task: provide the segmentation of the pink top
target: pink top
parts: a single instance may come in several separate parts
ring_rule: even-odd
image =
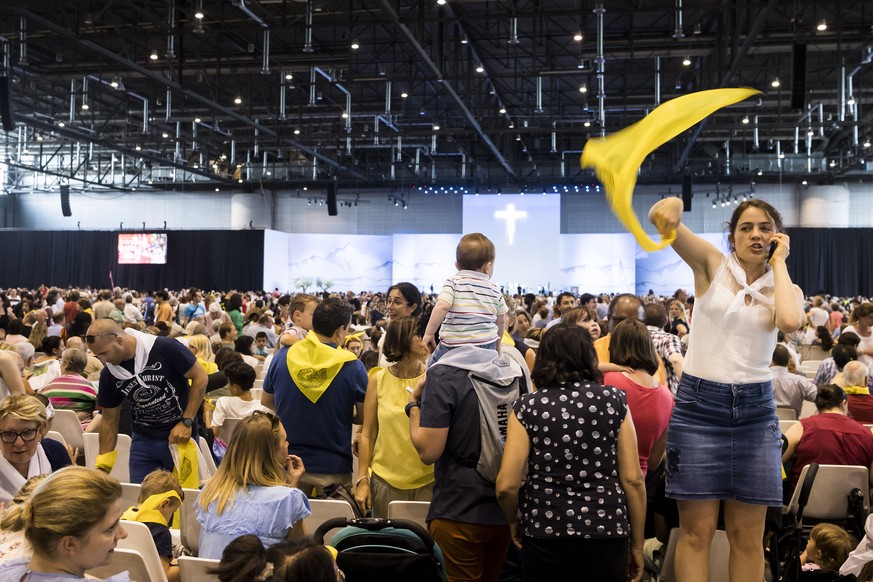
[[[619,372],[609,372],[604,375],[604,385],[613,386],[625,392],[627,396],[627,401],[633,420],[637,436],[639,460],[643,475],[647,475],[648,467],[648,460],[654,445],[666,430],[671,416],[674,402],[672,394],[666,386],[662,385],[652,388],[642,386],[634,382]]]

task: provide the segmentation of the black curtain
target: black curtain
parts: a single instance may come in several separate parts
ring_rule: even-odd
[[[117,232],[97,231],[0,231],[0,287],[36,287],[43,283],[47,285],[107,288],[111,284],[110,271],[115,285],[141,290],[162,289],[179,289],[190,286],[206,289],[260,289],[263,284],[264,252],[264,231],[248,230],[224,231],[167,231],[167,263],[163,265],[119,265],[117,261]]]
[[[845,297],[858,295],[869,296],[873,295],[873,228],[788,228],[787,232],[790,237],[790,253],[787,264],[792,280],[808,295],[824,293]]]

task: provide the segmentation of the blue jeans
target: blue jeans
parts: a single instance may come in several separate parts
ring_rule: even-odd
[[[730,499],[757,505],[782,506],[781,466],[781,435],[770,381],[748,384],[729,384],[709,381],[684,373],[677,391],[667,438],[666,497],[683,500]]]
[[[156,469],[165,469],[173,472],[174,464],[169,445],[168,438],[153,438],[133,432],[130,454],[130,478],[132,483],[141,483],[145,476]]]

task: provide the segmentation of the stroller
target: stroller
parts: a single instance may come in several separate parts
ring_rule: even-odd
[[[313,539],[318,543],[324,543],[324,535],[333,528],[342,528],[329,543],[338,551],[337,564],[344,573],[347,582],[378,580],[382,582],[405,582],[411,580],[418,582],[440,582],[446,579],[441,551],[427,531],[415,522],[399,519],[363,518],[353,519],[335,518],[322,523],[313,534]]]

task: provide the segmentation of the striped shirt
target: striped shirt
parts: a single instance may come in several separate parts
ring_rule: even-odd
[[[440,330],[440,339],[448,348],[464,344],[482,345],[497,341],[497,317],[508,312],[507,306],[499,289],[486,274],[469,270],[462,270],[446,281],[439,298],[451,305]]]
[[[67,374],[54,379],[45,386],[41,391],[50,401],[54,408],[75,411],[81,423],[86,426],[91,420],[97,399],[97,391],[94,385],[83,377],[75,374]]]

